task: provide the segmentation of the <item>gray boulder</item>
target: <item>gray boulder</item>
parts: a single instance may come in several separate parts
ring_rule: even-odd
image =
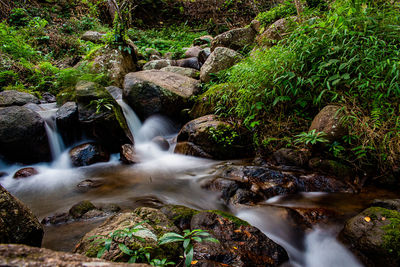
[[[345,125],[341,121],[342,116],[343,118],[343,113],[340,112],[341,107],[334,105],[328,105],[323,108],[316,116],[313,120],[309,129],[309,131],[315,130],[318,132],[323,132],[327,134],[326,138],[331,141],[337,140],[344,136],[347,132]]]
[[[0,109],[0,152],[6,159],[24,163],[29,163],[47,161],[51,159],[51,155],[43,119],[41,118],[39,114],[25,107],[13,106]]]
[[[192,68],[187,68],[175,66],[171,66],[160,69],[163,71],[171,72],[185,76],[191,78],[195,79],[199,79],[200,75],[200,72]]]
[[[85,41],[89,41],[95,43],[104,43],[104,40],[105,34],[99,32],[93,31],[87,31],[82,35],[81,39]]]
[[[212,42],[211,47],[211,51],[213,51],[218,47],[225,47],[230,48],[234,50],[239,50],[251,45],[252,45],[257,34],[257,30],[256,32],[252,27],[247,27],[243,28],[233,29],[227,32],[221,34],[215,37]]]
[[[143,70],[152,70],[156,69],[157,70],[161,69],[165,67],[172,66],[176,65],[176,62],[173,60],[165,59],[161,59],[159,60],[153,60],[148,62],[143,66]]]
[[[202,82],[206,82],[210,81],[210,75],[218,73],[220,71],[227,69],[232,66],[239,62],[243,57],[238,53],[231,49],[223,47],[217,47],[211,54],[207,59],[201,68],[200,73],[200,78]]]
[[[75,147],[70,150],[69,154],[73,165],[78,167],[81,166],[86,166],[100,162],[106,162],[110,159],[110,155],[108,151],[104,149],[101,145],[93,143],[86,143]]]
[[[125,78],[124,87],[124,92],[123,99],[134,109],[138,116],[144,119],[154,114],[160,113],[172,117],[178,118],[182,109],[189,107],[189,98],[195,94],[198,89],[199,83],[197,80],[175,73],[158,70],[147,70],[128,74]]]
[[[7,91],[0,92],[0,107],[17,106],[22,106],[28,103],[40,104],[40,102],[38,98],[28,93],[21,92],[13,90],[5,90]]]

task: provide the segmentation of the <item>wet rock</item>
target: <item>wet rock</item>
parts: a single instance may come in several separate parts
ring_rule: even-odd
[[[7,176],[8,176],[8,173],[1,171],[0,172],[0,178]]]
[[[231,180],[222,178],[216,178],[218,179],[211,180],[204,184],[203,185],[202,187],[212,191],[219,192],[221,193],[220,198],[226,202],[224,203],[229,203],[230,199],[234,196],[240,187],[241,185],[236,181]]]
[[[272,154],[277,163],[280,164],[292,166],[296,166],[301,167],[307,164],[311,155],[311,152],[307,150],[298,150],[286,148],[282,148]]]
[[[313,120],[309,129],[309,131],[314,130],[318,132],[323,132],[327,134],[326,138],[331,141],[337,140],[344,136],[347,132],[346,127],[340,122],[342,115],[340,111],[341,107],[333,105],[328,105],[323,108],[316,116]]]
[[[48,92],[44,92],[43,94],[42,92],[42,97],[44,101],[48,103],[52,103],[56,102],[56,97],[50,93]]]
[[[51,155],[46,132],[43,119],[41,118],[39,114],[25,107],[13,106],[0,109],[0,140],[1,154],[7,159],[11,161],[15,161],[29,164],[30,163],[46,161],[51,160]]]
[[[14,90],[5,90],[7,91],[0,92],[0,107],[17,106],[22,106],[28,103],[40,104],[40,102],[38,98],[28,93],[16,91]]]
[[[38,174],[38,172],[35,168],[29,167],[25,168],[23,168],[19,170],[14,174],[13,178],[17,179],[22,178],[24,178],[32,176]]]
[[[201,65],[197,57],[190,57],[192,58],[181,59],[176,61],[176,66],[187,68],[191,68],[196,70],[200,70],[201,66]]]
[[[103,43],[104,41],[105,34],[99,32],[93,31],[87,31],[82,35],[81,39],[85,41],[89,41],[95,43]]]
[[[110,156],[109,152],[104,149],[101,145],[94,143],[86,143],[72,148],[69,152],[72,164],[77,167],[82,166],[86,166],[100,162],[105,162],[109,161],[110,157]]]
[[[199,56],[199,54],[203,49],[201,47],[197,46],[194,46],[189,48],[185,51],[184,55],[186,58],[197,57]]]
[[[133,108],[140,118],[144,119],[152,115],[159,113],[172,117],[179,118],[181,110],[189,106],[189,99],[198,89],[199,81],[175,73],[158,70],[150,70],[126,74],[124,85],[124,92],[123,99]]]
[[[97,207],[90,202],[91,201],[85,200],[84,200],[72,206],[69,211],[69,215],[73,218],[76,219],[80,218],[86,213],[89,211],[97,209],[95,208]]]
[[[227,32],[221,34],[215,37],[212,42],[211,47],[211,51],[214,51],[218,47],[226,47],[235,50],[239,50],[252,45],[257,34],[257,32],[251,27],[241,28],[233,29]]]
[[[162,150],[164,151],[168,151],[170,147],[169,143],[164,137],[160,136],[157,136],[153,138],[152,141],[154,143]]]
[[[253,205],[258,202],[262,200],[262,198],[254,192],[248,189],[240,188],[235,192],[235,193],[230,200],[231,203],[235,205],[240,204]]]
[[[206,82],[210,81],[210,75],[215,74],[222,70],[224,70],[234,65],[239,62],[243,58],[240,54],[231,49],[222,47],[217,47],[211,54],[207,59],[201,68],[200,73],[200,78],[202,82]]]
[[[295,175],[293,174],[270,169],[270,168],[258,166],[225,166],[221,167],[222,173],[219,175],[223,178],[237,181],[242,189],[248,189],[257,195],[255,198],[256,200],[267,199],[277,195],[283,195],[301,192],[354,192],[352,188],[344,182],[328,177],[312,174]]]
[[[373,207],[379,207],[400,212],[400,199],[375,199],[371,204],[370,206]]]
[[[28,103],[22,106],[26,108],[27,108],[33,111],[38,112],[44,111],[44,109],[37,104],[33,103]]]
[[[76,252],[87,255],[88,256],[95,257],[100,249],[89,237],[98,235],[102,236],[106,236],[112,231],[128,228],[131,228],[140,223],[143,223],[139,226],[142,230],[135,233],[136,236],[140,236],[143,240],[133,238],[129,239],[124,239],[123,242],[127,247],[133,250],[136,250],[143,247],[152,247],[152,258],[157,258],[161,259],[166,258],[178,262],[181,254],[180,244],[172,243],[168,245],[159,246],[157,240],[160,237],[164,234],[170,232],[175,232],[179,233],[179,229],[160,211],[156,209],[143,207],[135,209],[135,211],[115,215],[109,218],[101,225],[85,235],[76,247]],[[112,245],[110,251],[106,251],[101,258],[114,261],[119,261],[123,260],[124,256],[120,251],[117,246]]]
[[[171,66],[163,68],[160,70],[164,71],[176,73],[190,78],[197,79],[201,76],[200,75],[199,71],[196,70],[191,68],[187,68],[175,66]]]
[[[110,213],[116,213],[120,211],[121,211],[121,207],[115,204],[107,204],[103,205],[100,205],[99,207],[103,212]]]
[[[13,196],[0,185],[0,243],[10,243],[23,244],[40,247],[43,236],[43,227],[35,216],[23,203]]]
[[[193,45],[196,46],[206,45],[210,46],[213,40],[213,37],[209,35],[207,35],[199,37],[194,40]]]
[[[176,144],[174,151],[174,153],[186,155],[191,156],[206,158],[210,158],[211,160],[212,156],[211,155],[202,150],[202,148],[198,146],[193,143],[189,142],[180,142]]]
[[[148,62],[143,66],[143,70],[159,70],[166,67],[170,66],[174,66],[176,64],[174,60],[165,59],[162,59],[158,60],[153,60]]]
[[[208,242],[200,243],[196,243],[194,247],[194,260],[198,260],[200,264],[210,262],[232,266],[279,266],[288,260],[288,256],[285,250],[262,233],[261,231],[245,222],[229,214],[218,211],[205,211],[194,215],[191,221],[191,229],[202,229],[207,231],[220,241],[217,243]]]
[[[93,55],[92,67],[91,67],[94,72],[101,73],[105,73],[111,80],[113,84],[119,87],[122,87],[123,81],[126,74],[130,72],[138,70],[137,55],[137,49],[134,45],[129,45],[131,53],[127,51],[123,50],[108,48],[103,48],[101,49]]]
[[[91,189],[99,187],[103,185],[104,183],[103,179],[97,178],[99,179],[87,179],[79,183],[78,184],[77,186],[80,191],[82,192],[86,192],[90,190]]]
[[[75,102],[67,102],[59,108],[56,113],[56,121],[57,127],[59,131],[62,136],[65,143],[68,144],[72,144],[80,135],[80,131],[78,107]]]
[[[200,212],[200,211],[183,206],[179,205],[165,205],[159,210],[167,216],[167,218],[171,220],[175,225],[181,229],[190,229],[190,225],[192,217],[196,214]]]
[[[370,207],[354,217],[347,221],[339,236],[341,240],[347,244],[354,253],[368,266],[400,266],[400,256],[399,252],[400,244],[400,228],[399,224],[400,218],[400,213],[395,210],[391,210],[379,207]]]
[[[342,180],[351,180],[354,178],[354,174],[351,168],[348,166],[336,161],[332,160],[316,158],[311,158],[308,164],[310,168],[316,171],[327,174],[328,175],[332,175],[341,179]]]
[[[184,125],[180,131],[177,138],[178,143],[175,149],[175,153],[183,153],[187,155],[196,155],[200,156],[200,154],[209,155],[217,159],[223,159],[239,157],[239,156],[244,157],[250,154],[248,145],[247,147],[241,144],[239,139],[234,139],[234,130],[231,125],[225,122],[218,120],[216,116],[212,115],[207,115],[191,121]],[[226,138],[231,138],[232,140],[229,144],[216,140],[214,132],[218,132]]]
[[[290,208],[294,210],[295,210],[304,220],[307,224],[307,225],[311,227],[311,226],[322,223],[322,224],[326,224],[330,222],[334,219],[338,217],[338,215],[334,210],[323,208],[311,208],[295,207]]]
[[[109,262],[95,258],[90,258],[82,255],[63,252],[58,252],[43,248],[36,248],[23,245],[7,244],[0,244],[0,266],[18,266],[41,267],[51,267],[55,266],[62,267],[103,267],[117,267],[121,266],[132,267],[146,267],[151,265],[143,264],[133,264]]]
[[[97,141],[113,152],[119,151],[120,145],[133,142],[133,138],[130,132],[121,108],[106,89],[98,84],[91,82],[87,82],[81,81],[76,86],[76,96],[78,104],[79,120],[82,129],[89,139],[91,138]]]
[[[103,217],[107,216],[108,215],[104,212],[100,210],[96,209],[91,209],[93,210],[88,211],[83,214],[81,218],[84,220],[88,220],[96,218]]]
[[[71,218],[69,214],[67,213],[56,213],[56,214],[46,217],[42,219],[41,224],[46,225],[48,225],[53,224],[51,225],[61,224],[65,223],[71,220]]]
[[[126,144],[122,146],[120,152],[120,159],[123,163],[128,164],[132,164],[139,163],[140,161],[140,160],[137,156],[135,151],[134,146],[133,146],[129,144]]]

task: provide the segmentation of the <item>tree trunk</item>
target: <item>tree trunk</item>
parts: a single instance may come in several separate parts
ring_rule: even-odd
[[[295,5],[297,10],[297,14],[299,18],[300,18],[303,12],[303,6],[300,0],[294,0]]]

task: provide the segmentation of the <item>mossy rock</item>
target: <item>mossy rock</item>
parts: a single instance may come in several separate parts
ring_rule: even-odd
[[[84,200],[72,206],[70,210],[69,209],[69,214],[74,218],[80,218],[87,212],[91,210],[96,209],[95,205],[93,205],[90,201],[86,200]]]
[[[151,258],[156,258],[161,259],[165,258],[177,262],[179,261],[179,257],[183,252],[181,248],[181,244],[174,243],[158,246],[158,239],[163,235],[170,232],[180,233],[180,231],[160,210],[144,207],[135,209],[133,212],[127,212],[115,215],[109,218],[101,225],[85,235],[77,245],[75,252],[91,257],[96,257],[98,252],[103,248],[104,242],[97,243],[100,238],[109,236],[110,233],[119,230],[135,227],[140,230],[136,232],[132,238],[117,238],[112,242],[110,250],[105,252],[101,258],[113,261],[126,261],[130,258],[118,248],[118,244],[122,243],[132,250],[136,250],[147,247],[151,255]]]
[[[380,207],[370,207],[354,217],[347,221],[344,228],[340,234],[340,238],[354,251],[367,266],[399,266],[400,262],[400,212]]]

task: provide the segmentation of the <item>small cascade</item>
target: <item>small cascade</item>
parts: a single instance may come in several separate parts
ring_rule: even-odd
[[[62,139],[61,135],[58,133],[57,128],[55,117],[57,110],[56,104],[54,103],[50,103],[48,104],[44,104],[40,105],[41,110],[38,111],[38,112],[45,122],[45,127],[52,155],[53,160],[59,158],[64,150],[65,150],[65,146]]]
[[[135,140],[136,141],[137,141],[136,138],[138,136],[140,128],[142,127],[142,124],[140,120],[133,110],[131,109],[129,105],[125,103],[122,99],[118,99],[117,102],[120,106],[126,119],[127,124],[130,131]]]

